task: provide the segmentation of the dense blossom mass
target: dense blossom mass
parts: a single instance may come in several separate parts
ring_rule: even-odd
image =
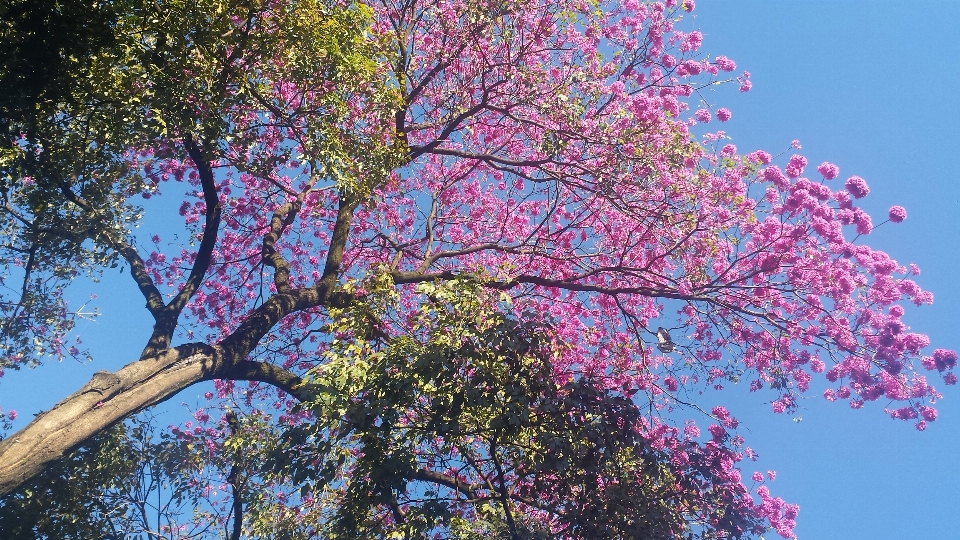
[[[768,529],[792,538],[798,509],[771,494],[761,473],[744,478],[741,464],[754,457],[726,407],[709,405],[704,434],[693,420],[677,425],[668,414],[702,389],[738,386],[769,393],[774,413],[792,413],[810,388],[856,408],[881,400],[891,415],[924,429],[936,419],[934,377],[955,385],[956,352],[936,348],[904,323],[905,304],[930,304],[934,297],[910,278],[918,271],[863,243],[875,225],[856,201],[870,194],[866,180],[853,175],[838,186],[839,167],[826,161],[813,170],[804,154],[739,150],[722,131],[705,132],[713,118],[726,123],[733,113],[703,100],[716,81],[751,90],[750,72],[738,72],[735,60],[702,52],[703,36],[682,19],[695,2],[618,0],[528,2],[398,0],[348,8],[368,18],[363,36],[369,62],[349,76],[332,69],[326,81],[297,68],[295,54],[260,59],[232,53],[225,62],[252,74],[238,83],[221,111],[201,110],[198,122],[217,116],[225,136],[203,141],[211,132],[185,123],[123,149],[124,171],[141,171],[143,197],[187,191],[179,210],[194,241],[181,246],[163,231],[151,231],[139,281],[151,282],[165,298],[179,298],[210,238],[209,270],[186,304],[179,339],[231,347],[272,308],[283,316],[249,348],[249,358],[340,389],[349,401],[333,407],[323,398],[294,398],[262,383],[237,384],[243,377],[217,379],[209,408],[235,407],[256,417],[272,410],[283,428],[303,430],[324,414],[329,419],[299,443],[340,432],[357,436],[336,477],[369,487],[363,498],[384,530],[411,521],[424,489],[380,485],[368,463],[378,419],[365,433],[336,419],[388,385],[376,373],[398,377],[441,343],[456,349],[514,321],[546,340],[549,382],[533,377],[531,409],[543,425],[562,421],[547,412],[572,399],[617,416],[646,460],[668,464],[669,480],[638,476],[617,482],[653,482],[684,516],[647,537],[678,538],[689,530],[710,537],[759,535]],[[505,500],[560,537],[596,534],[595,524],[573,520],[559,499],[561,468],[543,477],[521,466],[497,476],[499,450],[482,435],[460,439],[436,427],[437,387],[417,381],[396,426],[409,450],[411,481],[427,482],[457,520],[478,516],[471,499]],[[181,438],[203,441],[213,455],[227,436],[227,421],[199,411],[196,425],[177,428]],[[274,485],[297,520],[329,521],[327,494],[295,496]],[[258,24],[269,34],[286,2],[263,2],[260,18],[235,17],[230,24],[239,32]],[[430,325],[449,316],[442,306],[460,306],[468,320],[459,343]],[[286,300],[332,279],[341,300]],[[430,368],[467,380],[483,370],[470,363]],[[589,488],[612,498],[616,482],[595,483]],[[888,221],[903,222],[907,210],[893,206]],[[514,377],[491,368],[488,382]],[[437,438],[417,438],[423,423]],[[344,486],[345,500],[362,501]]]

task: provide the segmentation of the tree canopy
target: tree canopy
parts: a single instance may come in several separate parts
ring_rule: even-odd
[[[743,476],[737,464],[752,454],[724,406],[701,412],[708,429],[674,419],[699,388],[737,382],[771,394],[774,413],[792,412],[815,376],[827,380],[826,398],[859,407],[881,398],[898,404],[887,412],[925,429],[938,394],[925,372],[954,385],[957,355],[905,326],[905,304],[929,304],[933,297],[909,278],[914,271],[861,241],[875,226],[857,201],[870,193],[866,181],[854,175],[836,187],[839,168],[828,162],[810,171],[805,156],[741,151],[704,125],[731,117],[703,97],[718,82],[750,90],[750,79],[730,58],[702,53],[702,35],[683,21],[694,1],[404,0],[360,3],[320,0],[3,0],[0,4],[0,192],[5,216],[0,247],[0,372],[85,353],[73,334],[74,312],[62,292],[72,278],[120,266],[132,276],[131,302],[143,302],[155,322],[148,342],[117,373],[99,372],[78,391],[0,442],[0,524],[45,537],[113,534],[135,522],[147,529],[146,508],[122,486],[149,484],[187,506],[156,506],[167,521],[151,533],[166,538],[217,536],[262,538],[744,538],[771,530],[791,538],[798,510]],[[216,386],[190,424],[159,434],[132,416],[204,380]],[[187,239],[164,230],[139,230],[146,198],[181,197],[179,212]],[[24,525],[71,474],[80,476],[62,514],[86,514],[87,523],[43,517]],[[114,505],[85,511],[83,494]],[[159,464],[146,473],[131,448]],[[902,222],[907,212],[893,206],[888,221]]]

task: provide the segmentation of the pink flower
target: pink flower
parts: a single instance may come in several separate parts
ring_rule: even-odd
[[[678,74],[681,75],[689,74],[692,75],[698,75],[702,72],[702,67],[700,63],[694,60],[687,60],[682,63],[678,69]]]
[[[740,89],[739,87],[740,92],[749,92],[752,87],[752,82],[748,80],[746,80],[741,83]]]
[[[776,475],[777,475],[776,471],[772,470],[768,470],[767,473],[767,478],[772,481],[776,479]]]
[[[889,220],[895,223],[900,223],[906,219],[907,213],[904,207],[900,206],[892,206],[889,210]]]
[[[688,51],[695,51],[701,47],[703,38],[702,33],[698,31],[695,31],[688,34],[681,47],[681,50]]]
[[[800,141],[795,139],[791,143],[791,147],[798,150],[802,148],[800,142]]]
[[[711,119],[711,112],[707,109],[698,109],[694,114],[695,119],[701,123],[709,123]]]
[[[735,155],[737,151],[736,146],[732,144],[726,144],[721,150],[720,155],[725,157],[729,157]]]
[[[923,431],[927,428],[927,424],[926,422],[921,420],[915,426],[918,431]]]
[[[807,160],[803,155],[794,154],[790,159],[785,171],[788,177],[793,178],[797,178],[803,174],[804,169],[807,164]]]
[[[7,416],[10,421],[12,421],[16,420],[17,416],[17,412],[15,410],[11,410],[7,412]]]
[[[955,385],[957,382],[958,378],[956,374],[952,373],[947,373],[943,378],[945,384],[950,385]]]
[[[694,0],[684,0],[683,4],[682,5],[683,10],[687,12],[692,12],[695,8],[696,6]]]
[[[817,169],[823,177],[827,180],[831,180],[837,177],[839,173],[839,168],[837,165],[827,162],[823,162]]]
[[[789,184],[789,182],[780,169],[776,166],[771,166],[764,169],[763,172],[764,179],[773,183],[780,189],[785,189]]]
[[[752,479],[756,482],[763,482],[763,475],[759,472],[754,472],[752,476]]]
[[[855,213],[856,229],[858,234],[863,235],[871,234],[870,233],[873,227],[871,217],[860,209],[856,209]]]
[[[723,71],[728,72],[734,71],[736,68],[736,63],[732,60],[725,56],[720,56],[715,59],[714,63]]]
[[[762,150],[758,150],[751,153],[746,156],[750,161],[756,162],[765,165],[770,164],[772,157],[769,153]]]
[[[728,121],[731,117],[731,113],[729,109],[725,108],[720,108],[716,114],[719,121],[724,122]]]
[[[857,199],[863,198],[869,194],[869,188],[865,180],[857,176],[852,176],[846,180],[845,186],[846,190]]]
[[[958,356],[955,351],[944,349],[936,349],[933,354],[933,361],[938,371],[946,371],[954,368],[957,364]]]

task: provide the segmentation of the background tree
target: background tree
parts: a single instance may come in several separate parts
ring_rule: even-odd
[[[158,430],[154,418],[137,418],[109,429],[85,442],[26,483],[0,499],[0,528],[7,539],[61,539],[122,538],[131,533],[143,533],[152,538],[198,538],[210,533],[211,520],[198,521],[195,527],[188,527],[190,514],[209,505],[210,495],[195,487],[196,472],[203,462],[194,445],[180,437]]]
[[[629,457],[641,472],[668,461],[692,490],[684,525],[736,535],[752,532],[717,511],[729,504],[789,536],[796,511],[760,489],[754,503],[735,466],[742,440],[727,433],[738,424],[723,408],[713,409],[712,441],[697,444],[697,429],[674,427],[655,412],[678,402],[682,389],[740,379],[776,390],[775,411],[791,410],[813,374],[826,370],[838,396],[857,406],[880,397],[904,403],[894,414],[901,418],[936,417],[926,400],[938,396],[916,367],[943,372],[949,384],[957,355],[941,349],[924,356],[929,339],[906,331],[900,300],[930,300],[886,254],[846,241],[843,226],[870,233],[871,218],[852,202],[868,193],[864,180],[852,176],[838,192],[826,186],[838,173],[829,163],[817,168],[824,183],[803,177],[807,159],[795,154],[781,171],[764,151],[743,155],[713,135],[698,142],[689,127],[712,116],[706,108],[685,119],[686,98],[736,67],[730,59],[700,55],[700,33],[674,32],[675,18],[693,4],[486,4],[445,2],[346,7],[273,4],[258,6],[196,5],[194,11],[121,9],[115,36],[136,37],[124,54],[104,59],[105,76],[79,92],[85,104],[119,103],[117,117],[91,113],[84,122],[104,122],[101,140],[47,145],[89,132],[61,120],[82,117],[63,102],[37,115],[50,134],[11,139],[11,265],[23,267],[28,291],[35,275],[57,275],[23,254],[31,233],[70,237],[59,223],[76,224],[87,235],[50,257],[69,273],[71,260],[92,260],[82,250],[97,244],[104,262],[120,255],[130,267],[157,325],[140,359],[115,374],[98,374],[91,383],[0,445],[0,489],[10,489],[71,446],[120,419],[201,380],[218,379],[218,398],[236,398],[253,411],[269,394],[235,387],[234,380],[266,381],[308,405],[278,417],[279,424],[318,428],[315,439],[346,418],[337,449],[349,451],[353,435],[363,444],[408,444],[402,429],[377,443],[383,418],[355,427],[346,410],[327,411],[317,395],[328,365],[340,366],[341,377],[420,356],[404,346],[431,300],[429,287],[471,276],[493,295],[475,294],[521,328],[550,328],[552,378],[520,390],[544,432],[582,432],[586,427],[547,413],[563,397],[596,416],[596,403],[621,405],[617,424],[634,426],[599,465],[618,462],[620,447],[654,452]],[[125,197],[156,192],[166,175],[195,185],[180,209],[200,246],[196,253],[153,236],[154,252],[138,254],[126,226],[136,216]],[[414,408],[438,390],[417,371],[399,394],[385,381],[359,379],[360,395],[346,409],[388,405],[386,412],[447,421],[503,415],[497,407],[456,412]],[[333,500],[357,503],[354,525],[387,527],[420,507],[397,480],[418,480],[400,469],[391,482]],[[549,497],[536,475],[525,485],[524,457],[505,443],[517,478],[501,473],[486,497],[500,496],[500,520],[517,537],[508,490]],[[61,343],[61,327],[24,323],[21,342]],[[551,533],[581,534],[563,511],[549,506]],[[385,468],[344,458],[333,479]],[[475,474],[488,477],[502,446],[490,443]],[[450,376],[467,377],[478,359],[464,353]],[[491,421],[473,440],[505,442]],[[732,499],[706,497],[717,485],[732,484]],[[412,439],[413,456],[429,456],[429,441]],[[107,201],[108,215],[81,193],[85,188]],[[35,159],[49,164],[34,177],[20,171]],[[571,452],[592,452],[601,446],[570,440]],[[446,346],[458,358],[476,336]],[[393,290],[393,303],[380,303],[371,291]],[[177,327],[191,343],[170,348]],[[489,381],[525,380],[493,370]],[[64,181],[70,162],[89,167]],[[566,486],[585,490],[583,477],[568,477]],[[398,402],[366,401],[384,391]],[[635,416],[625,395],[648,412]],[[104,175],[105,163],[116,163],[116,175]],[[22,321],[18,306],[8,320]]]

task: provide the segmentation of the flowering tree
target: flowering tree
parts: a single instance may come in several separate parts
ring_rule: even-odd
[[[44,294],[76,273],[119,262],[129,269],[156,324],[143,352],[117,373],[102,373],[0,445],[0,493],[8,492],[81,441],[193,384],[214,379],[211,407],[245,412],[251,436],[198,410],[199,427],[180,436],[203,441],[211,455],[235,455],[266,437],[279,442],[256,452],[273,477],[250,465],[224,479],[238,495],[245,485],[278,486],[291,477],[305,488],[245,502],[261,519],[245,518],[235,502],[230,510],[238,539],[244,519],[258,535],[290,526],[326,537],[419,535],[618,538],[747,536],[771,528],[790,538],[797,509],[742,478],[737,463],[751,454],[724,406],[710,408],[709,439],[691,422],[677,426],[657,412],[684,403],[689,390],[730,381],[771,392],[774,412],[789,412],[820,372],[830,384],[824,397],[857,406],[883,399],[891,415],[924,427],[937,416],[929,402],[940,396],[922,372],[935,372],[951,385],[957,356],[905,327],[903,304],[933,301],[894,259],[857,241],[873,229],[872,218],[854,203],[870,191],[856,175],[834,189],[840,170],[828,162],[808,172],[806,158],[796,153],[779,165],[767,151],[741,153],[718,132],[697,136],[694,125],[728,120],[732,112],[696,101],[716,81],[752,86],[731,59],[701,54],[701,33],[676,26],[694,2],[403,1],[362,4],[269,1],[142,4],[131,0],[105,3],[112,36],[76,67],[88,82],[68,91],[51,83],[4,110],[5,280],[17,282],[2,303],[6,368],[38,363],[47,355],[81,354],[66,343],[71,315],[60,296]],[[180,210],[191,237],[182,246],[159,231],[138,238],[131,227],[140,216],[132,198],[179,190],[186,190]],[[888,221],[902,222],[907,212],[894,206]]]

